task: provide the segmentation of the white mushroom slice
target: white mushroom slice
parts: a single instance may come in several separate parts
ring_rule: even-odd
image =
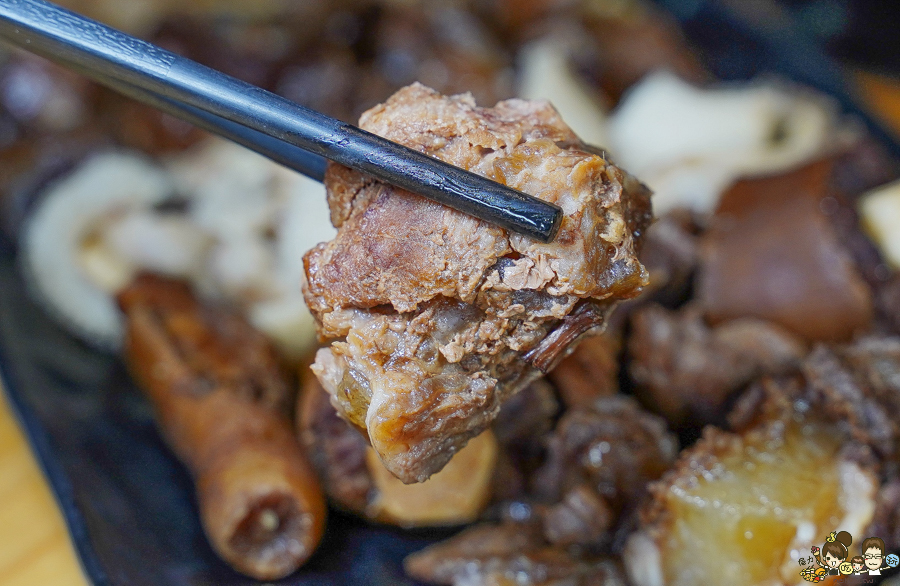
[[[74,332],[90,342],[107,349],[118,347],[122,333],[122,324],[118,309],[108,292],[91,279],[79,257],[81,247],[103,219],[137,209],[150,207],[164,200],[171,192],[171,185],[165,173],[142,158],[134,155],[119,153],[106,153],[93,156],[72,173],[51,186],[24,230],[22,246],[22,258],[28,280],[53,313]],[[103,282],[108,287],[115,284],[115,276]],[[111,270],[119,272],[127,271],[127,267],[121,265]],[[87,263],[92,266],[97,264],[95,257]]]
[[[195,282],[207,295],[226,298],[247,308],[251,322],[275,341],[283,353],[294,358],[314,345],[315,333],[313,322],[300,295],[300,285],[303,274],[302,254],[320,242],[332,239],[337,230],[331,225],[324,187],[319,183],[272,162],[244,148],[219,140],[210,140],[191,153],[171,162],[170,167],[181,192],[189,198],[189,213],[194,222],[216,236],[216,243],[210,252],[207,275]]]
[[[220,140],[210,140],[200,145],[190,153],[173,160],[169,166],[179,191],[189,197],[189,215],[194,222],[216,236],[226,240],[237,233],[262,233],[272,228],[281,206],[277,191],[273,189],[273,171],[279,166],[267,159],[236,144]]]
[[[219,295],[224,294],[225,298],[244,303],[249,303],[277,296],[279,289],[274,277],[274,249],[256,234],[238,233],[225,240],[220,240],[211,253],[208,265]]]
[[[864,227],[879,249],[886,261],[895,269],[900,269],[900,213],[900,181],[876,189],[862,197],[859,203],[859,213]]]
[[[334,238],[337,230],[331,225],[324,185],[285,168],[276,165],[273,170],[275,189],[280,192],[283,205],[275,231],[275,253],[274,278],[278,284],[281,292],[278,298],[265,301],[253,306],[250,311],[251,323],[272,338],[283,353],[290,358],[300,358],[314,347],[316,342],[315,323],[305,304],[300,289],[300,284],[304,274],[302,253],[312,248],[317,244]]]
[[[293,296],[280,297],[272,300],[259,302],[250,307],[248,313],[249,320],[253,326],[267,335],[287,358],[295,360],[300,359],[309,352],[314,349],[316,340],[314,320],[308,309],[302,296],[299,291]]]
[[[133,210],[111,221],[99,230],[106,246],[125,258],[132,265],[148,271],[181,278],[193,278],[201,268],[204,256],[211,243],[211,238],[183,216],[155,213],[149,210]]]
[[[687,207],[700,212],[711,212],[723,191],[740,177],[782,172],[820,156],[831,145],[847,136],[835,130],[836,109],[832,103],[792,88],[761,84],[704,89],[694,87],[668,72],[658,72],[648,76],[628,92],[609,120],[609,146],[617,162],[647,183],[655,191],[654,212],[662,214],[676,207]]]
[[[606,115],[598,97],[573,72],[569,62],[569,54],[564,43],[553,37],[531,42],[520,51],[521,73],[518,95],[526,99],[541,99],[548,100],[582,140],[591,145],[602,146],[607,145]]]

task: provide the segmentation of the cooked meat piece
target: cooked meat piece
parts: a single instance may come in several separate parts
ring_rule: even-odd
[[[711,77],[685,39],[679,27],[670,14],[649,2],[639,0],[619,4],[604,14],[604,10],[586,10],[585,23],[596,39],[598,52],[584,66],[598,82],[606,95],[617,103],[624,92],[647,74],[660,70],[669,70],[685,80],[697,84],[707,82]]]
[[[223,312],[201,306],[182,283],[143,275],[119,295],[119,302],[127,318],[125,353],[128,366],[154,406],[159,426],[174,450],[194,476],[202,523],[213,549],[237,571],[261,580],[275,580],[295,571],[314,551],[324,531],[325,503],[314,472],[294,436],[292,426],[281,411],[287,399],[288,384],[278,369],[274,350],[246,322]]]
[[[532,523],[505,523],[500,525],[478,525],[442,542],[407,557],[404,563],[407,573],[415,579],[432,583],[459,586],[512,586],[523,584],[530,586],[625,586],[626,582],[618,564],[608,559],[580,559],[569,554],[564,549],[548,546],[542,537],[538,526]]]
[[[576,545],[588,547],[604,541],[615,517],[605,499],[599,495],[593,487],[581,485],[568,492],[560,502],[552,506],[545,512],[543,517],[545,538],[552,544],[564,547]]]
[[[677,443],[660,418],[642,410],[633,399],[618,395],[597,400],[590,408],[569,410],[564,414],[548,441],[548,454],[545,464],[534,474],[532,489],[537,498],[548,503],[557,503],[574,498],[573,492],[588,486],[606,504],[612,518],[603,525],[614,526],[622,514],[633,511],[645,493],[647,483],[660,477],[674,463],[677,453]],[[610,535],[605,535],[603,540],[598,540],[592,545],[599,546],[608,545]],[[583,506],[599,506],[588,503]]]
[[[552,387],[544,379],[538,379],[503,404],[492,426],[495,435],[502,449],[500,465],[506,467],[497,471],[495,498],[513,499],[523,492],[526,478],[541,464],[545,449],[544,440],[552,429],[560,408]]]
[[[322,486],[330,500],[341,508],[360,514],[364,513],[373,497],[374,485],[366,460],[367,441],[363,435],[339,416],[332,405],[327,394],[313,375],[309,373],[304,379],[297,405],[297,426],[299,438],[319,476]]]
[[[554,395],[553,387],[543,379],[538,379],[504,403],[492,427],[500,443],[510,449],[518,449],[533,442],[551,430],[560,407]]]
[[[648,229],[639,257],[648,270],[650,278],[650,283],[640,299],[650,299],[666,305],[674,305],[680,303],[687,297],[695,271],[700,261],[699,242],[700,226],[688,210],[675,210],[657,219]]]
[[[812,391],[822,396],[826,405],[836,418],[845,433],[870,445],[883,455],[892,455],[896,450],[892,418],[874,398],[867,396],[867,389],[854,377],[854,373],[843,365],[836,354],[826,346],[818,346],[811,354],[804,364],[803,372]]]
[[[522,237],[336,165],[329,166],[325,182],[337,238],[306,253],[304,293],[322,338],[333,342],[318,353],[313,369],[344,418],[364,430],[388,469],[404,482],[421,482],[440,469],[469,439],[491,424],[502,402],[543,372],[548,371],[583,334],[598,330],[615,301],[636,295],[648,279],[635,250],[650,218],[648,190],[600,157],[581,149],[577,138],[546,102],[505,101],[492,108],[477,108],[469,95],[446,97],[415,83],[361,117],[362,128],[560,205],[566,213],[557,239],[548,245]]]
[[[476,521],[503,479],[497,478],[498,444],[492,433],[488,430],[470,441],[444,469],[421,484],[404,485],[387,471],[360,432],[338,416],[327,394],[315,378],[311,375],[306,378],[298,406],[298,429],[299,435],[330,499],[340,507],[369,519],[406,527],[452,525]]]
[[[566,408],[588,407],[599,398],[611,396],[618,392],[619,359],[620,342],[617,336],[609,331],[600,335],[587,338],[581,342],[572,354],[561,361],[557,367],[549,373],[547,378],[554,384]]]
[[[356,80],[354,96],[358,114],[384,100],[401,87],[419,81],[441,93],[448,94],[470,91],[479,103],[492,103],[514,96],[512,68],[512,57],[478,18],[454,5],[443,3],[410,3],[399,5],[382,2],[382,7],[364,28],[359,43],[367,47],[361,79]]]
[[[775,322],[810,340],[838,341],[848,339],[856,332],[869,327],[873,313],[872,291],[858,273],[827,217],[822,211],[824,198],[828,197],[832,163],[826,159],[781,176],[741,181],[724,195],[710,227],[703,237],[703,258],[697,284],[697,295],[709,318],[716,322],[741,317],[753,316]]]
[[[762,374],[782,374],[798,366],[806,351],[803,341],[781,327],[755,318],[736,319],[713,327],[707,326],[698,307],[689,307],[676,311],[670,311],[652,303],[635,311],[632,317],[632,331],[629,341],[629,371],[636,385],[636,393],[647,406],[663,415],[674,425],[709,423],[722,420],[729,402],[734,393]]]
[[[848,450],[854,442],[865,447],[875,455],[882,466],[883,478],[890,480],[900,464],[900,425],[894,416],[900,408],[900,337],[869,336],[861,338],[852,344],[830,347],[823,345],[817,345],[801,363],[800,374],[788,384],[783,381],[752,386],[741,398],[729,418],[732,428],[739,432],[761,425],[765,421],[786,417],[795,408],[815,412],[818,418],[827,421],[834,429],[852,442],[845,446]]]

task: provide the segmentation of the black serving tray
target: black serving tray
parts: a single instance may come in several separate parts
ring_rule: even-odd
[[[0,371],[12,408],[18,417],[56,495],[87,577],[97,586],[247,586],[260,584],[231,571],[210,549],[199,525],[191,482],[185,470],[167,450],[153,424],[150,409],[128,377],[120,360],[92,349],[68,335],[29,298],[16,264],[14,246],[0,234]],[[732,0],[729,6],[720,1],[660,0],[680,21],[690,41],[699,48],[712,72],[724,80],[745,79],[768,73],[780,74],[833,95],[846,110],[866,121],[874,135],[895,153],[900,153],[895,141],[858,108],[840,70],[813,38],[794,28],[789,12],[774,10],[762,18],[742,13],[740,6],[754,3]],[[449,530],[408,532],[367,523],[332,511],[324,541],[311,561],[297,574],[275,583],[294,586],[357,585],[413,585],[401,570],[403,556],[450,534]]]

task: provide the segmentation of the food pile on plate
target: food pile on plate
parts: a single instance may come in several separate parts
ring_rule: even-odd
[[[900,548],[900,214],[900,165],[826,97],[780,79],[718,84],[666,14],[642,1],[397,3],[319,0],[288,8],[280,3],[148,2],[140,15],[122,11],[123,3],[79,2],[78,9],[293,100],[561,206],[565,217],[554,243],[533,242],[337,165],[330,165],[323,186],[23,53],[7,54],[0,70],[0,228],[17,242],[19,261],[33,294],[66,328],[101,351],[120,353],[154,408],[161,432],[195,479],[200,516],[213,549],[231,566],[248,576],[269,581],[293,573],[312,555],[327,527],[326,504],[373,522],[408,527],[465,526],[459,533],[405,559],[403,568],[416,581],[461,586],[788,584],[825,579],[797,562],[834,530],[881,538],[890,552]]]

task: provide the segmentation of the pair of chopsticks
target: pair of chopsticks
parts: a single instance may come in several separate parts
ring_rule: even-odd
[[[327,116],[269,92],[41,0],[0,0],[0,39],[61,64],[126,95],[231,140],[321,182],[327,158],[499,226],[547,242],[552,241],[563,215],[558,207]]]

